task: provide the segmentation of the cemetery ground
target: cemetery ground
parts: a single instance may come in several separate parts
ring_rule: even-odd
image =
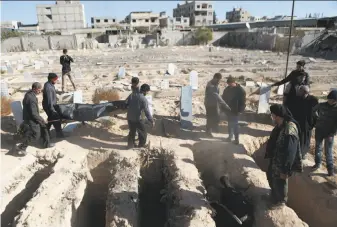
[[[257,114],[259,96],[256,92],[259,82],[270,83],[284,78],[286,55],[281,53],[224,48],[214,48],[211,53],[207,47],[174,47],[150,48],[133,50],[122,48],[107,50],[68,50],[75,61],[72,68],[78,90],[82,91],[83,103],[93,103],[93,95],[97,88],[118,90],[120,99],[125,99],[130,92],[131,76],[138,76],[141,83],[150,83],[155,127],[149,128],[148,149],[126,150],[128,128],[125,113],[108,117],[109,125],[100,120],[78,125],[65,140],[56,140],[55,148],[42,150],[37,147],[29,147],[27,156],[21,158],[5,155],[12,145],[12,135],[17,129],[12,114],[1,117],[1,226],[102,227],[146,226],[211,227],[227,223],[231,216],[216,217],[224,210],[210,205],[215,201],[220,203],[221,189],[219,178],[225,175],[233,186],[247,196],[254,209],[253,214],[254,226],[263,227],[337,226],[337,177],[327,177],[325,168],[311,173],[310,166],[314,164],[312,154],[304,162],[304,173],[294,175],[289,181],[289,201],[287,206],[270,209],[268,202],[269,187],[265,173],[268,163],[264,158],[264,147],[272,128],[269,114]],[[227,117],[223,116],[220,132],[209,138],[205,135],[205,111],[203,103],[205,85],[216,72],[221,72],[223,77],[234,76],[247,92],[247,108],[240,120],[240,146],[223,141],[227,136]],[[21,101],[34,80],[45,83],[49,71],[61,75],[59,61],[61,51],[9,53],[1,57],[2,96],[7,95],[14,101]],[[311,92],[323,100],[330,88],[337,88],[337,64],[332,61],[305,58],[307,62],[306,68],[311,77]],[[180,129],[180,105],[181,86],[191,85],[194,89],[192,93],[193,130]],[[282,99],[276,89],[271,91],[270,103],[280,103]],[[295,62],[303,58],[299,56],[290,56],[289,71],[295,67]],[[73,91],[70,81],[66,78],[68,91]],[[71,101],[66,96],[60,97],[59,102]],[[56,85],[57,90],[61,90],[61,80]],[[193,83],[189,83],[191,71],[197,71],[192,73]],[[336,164],[337,148],[335,144],[334,151]],[[225,79],[220,85],[222,94]],[[46,117],[41,106],[41,116]],[[39,96],[40,105],[43,99]]]

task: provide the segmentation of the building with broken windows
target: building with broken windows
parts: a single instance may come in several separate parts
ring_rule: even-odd
[[[190,20],[190,26],[199,26],[212,25],[213,23],[213,17],[214,12],[212,3],[209,1],[185,1],[185,4],[179,5],[181,4],[177,4],[177,8],[173,9],[173,17],[178,18],[184,17],[188,17]]]
[[[109,28],[114,27],[118,25],[118,21],[117,18],[109,17],[91,17],[91,22],[92,28]]]
[[[159,28],[160,23],[159,21],[159,17],[160,17],[159,13],[154,13],[151,11],[142,11],[138,12],[132,12],[125,18],[125,22],[130,25],[130,29],[132,30],[136,30],[139,32],[148,31],[152,31],[155,29]]]
[[[41,31],[58,31],[67,30],[82,29],[86,27],[85,17],[84,10],[84,5],[77,1],[69,1],[65,0],[61,1],[59,0],[53,5],[37,5],[36,8],[39,27]]]
[[[160,27],[161,29],[174,30],[181,30],[190,27],[190,22],[189,17],[184,17],[176,18],[167,16],[165,12],[161,12],[160,15]]]
[[[230,23],[235,22],[246,22],[251,21],[251,16],[249,12],[240,8],[233,8],[233,10],[228,12],[226,12],[226,18]]]

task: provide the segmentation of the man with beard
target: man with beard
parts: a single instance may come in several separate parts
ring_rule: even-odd
[[[49,133],[52,124],[55,127],[56,135],[59,138],[64,138],[64,135],[62,131],[61,122],[61,118],[57,112],[56,111],[54,107],[57,103],[55,84],[58,79],[58,76],[54,73],[49,73],[48,76],[48,81],[44,84],[42,106],[48,117],[48,121],[47,128]]]
[[[334,137],[337,131],[337,90],[332,90],[327,97],[328,101],[323,103],[319,103],[314,109],[315,117],[317,118],[315,134],[315,164],[313,167],[314,170],[320,168],[322,160],[322,151],[323,139],[324,141],[324,146],[326,159],[326,163],[329,177],[334,175],[333,151],[333,147]]]
[[[313,114],[313,109],[318,103],[318,99],[314,96],[310,95],[309,92],[310,91],[309,86],[303,85],[299,87],[298,98],[296,103],[296,107],[293,112],[293,116],[294,118],[299,124],[301,130],[300,141],[301,146],[302,158],[304,159],[309,150],[310,145],[310,141],[312,133],[312,130],[315,124]]]
[[[231,111],[229,107],[219,94],[219,84],[222,78],[222,77],[221,73],[215,73],[212,80],[208,82],[208,83],[205,90],[205,96],[204,103],[206,111],[206,132],[211,138],[212,136],[212,131],[214,132],[218,132],[218,130],[220,119],[220,110],[219,105],[223,110],[227,111]]]
[[[289,84],[285,87],[284,94],[284,101],[283,103],[290,111],[292,114],[296,106],[296,98],[298,90],[298,88],[302,85],[308,85],[309,87],[309,75],[304,71],[305,61],[303,60],[299,61],[298,61],[296,66],[296,70],[294,70],[284,79],[271,85],[272,87],[275,86],[279,86],[287,83]]]
[[[275,126],[271,133],[271,134],[267,143],[266,150],[265,159],[270,159],[270,160],[267,172],[267,177],[271,190],[271,201],[273,205],[283,205],[287,202],[288,186],[288,179],[294,171],[302,172],[302,162],[299,137],[300,133],[300,129],[296,121],[292,117],[290,111],[284,106],[279,104],[275,104],[270,107],[271,116]]]

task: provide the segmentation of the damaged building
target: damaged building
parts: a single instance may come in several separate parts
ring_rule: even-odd
[[[130,29],[137,31],[141,33],[143,32],[152,31],[155,29],[159,28],[160,23],[159,21],[159,17],[160,17],[159,13],[154,13],[151,11],[139,11],[135,12],[131,12],[125,19],[125,22],[129,24],[130,25]]]

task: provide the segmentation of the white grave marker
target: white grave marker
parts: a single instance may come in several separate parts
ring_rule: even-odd
[[[22,62],[24,65],[29,65],[30,63],[30,62],[28,58],[24,58],[23,57]]]
[[[170,75],[173,76],[175,72],[176,66],[174,64],[170,63],[168,66],[168,70],[167,70]]]
[[[198,88],[198,72],[193,70],[193,71],[190,72],[190,86],[191,86],[193,90],[197,90]]]
[[[255,87],[255,82],[253,81],[246,81],[246,87]]]
[[[2,67],[1,65],[1,71],[6,71],[7,73],[8,69],[7,66],[3,65]]]
[[[269,105],[270,91],[271,87],[264,83],[261,83],[260,94],[259,100],[258,113],[268,113],[269,109]]]
[[[39,62],[34,62],[34,66],[35,70],[39,70],[40,69],[40,65]]]
[[[8,85],[5,81],[1,81],[1,96],[9,96]]]
[[[145,98],[147,99],[148,103],[149,111],[152,117],[153,115],[153,104],[152,95],[146,95]]]
[[[83,103],[82,91],[74,91],[73,96],[73,103]]]
[[[17,67],[17,69],[18,71],[23,70],[23,65],[22,64],[18,64]]]
[[[120,67],[118,73],[118,77],[119,79],[124,78],[125,78],[125,76],[126,72],[124,67]]]
[[[277,95],[283,95],[284,89],[284,84],[283,84],[279,86],[277,91]]]
[[[12,113],[13,113],[17,128],[19,128],[20,125],[23,121],[23,111],[22,106],[20,101],[15,101],[11,103],[11,107]]]
[[[165,79],[163,79],[160,84],[161,89],[164,90],[169,89],[169,80]]]

